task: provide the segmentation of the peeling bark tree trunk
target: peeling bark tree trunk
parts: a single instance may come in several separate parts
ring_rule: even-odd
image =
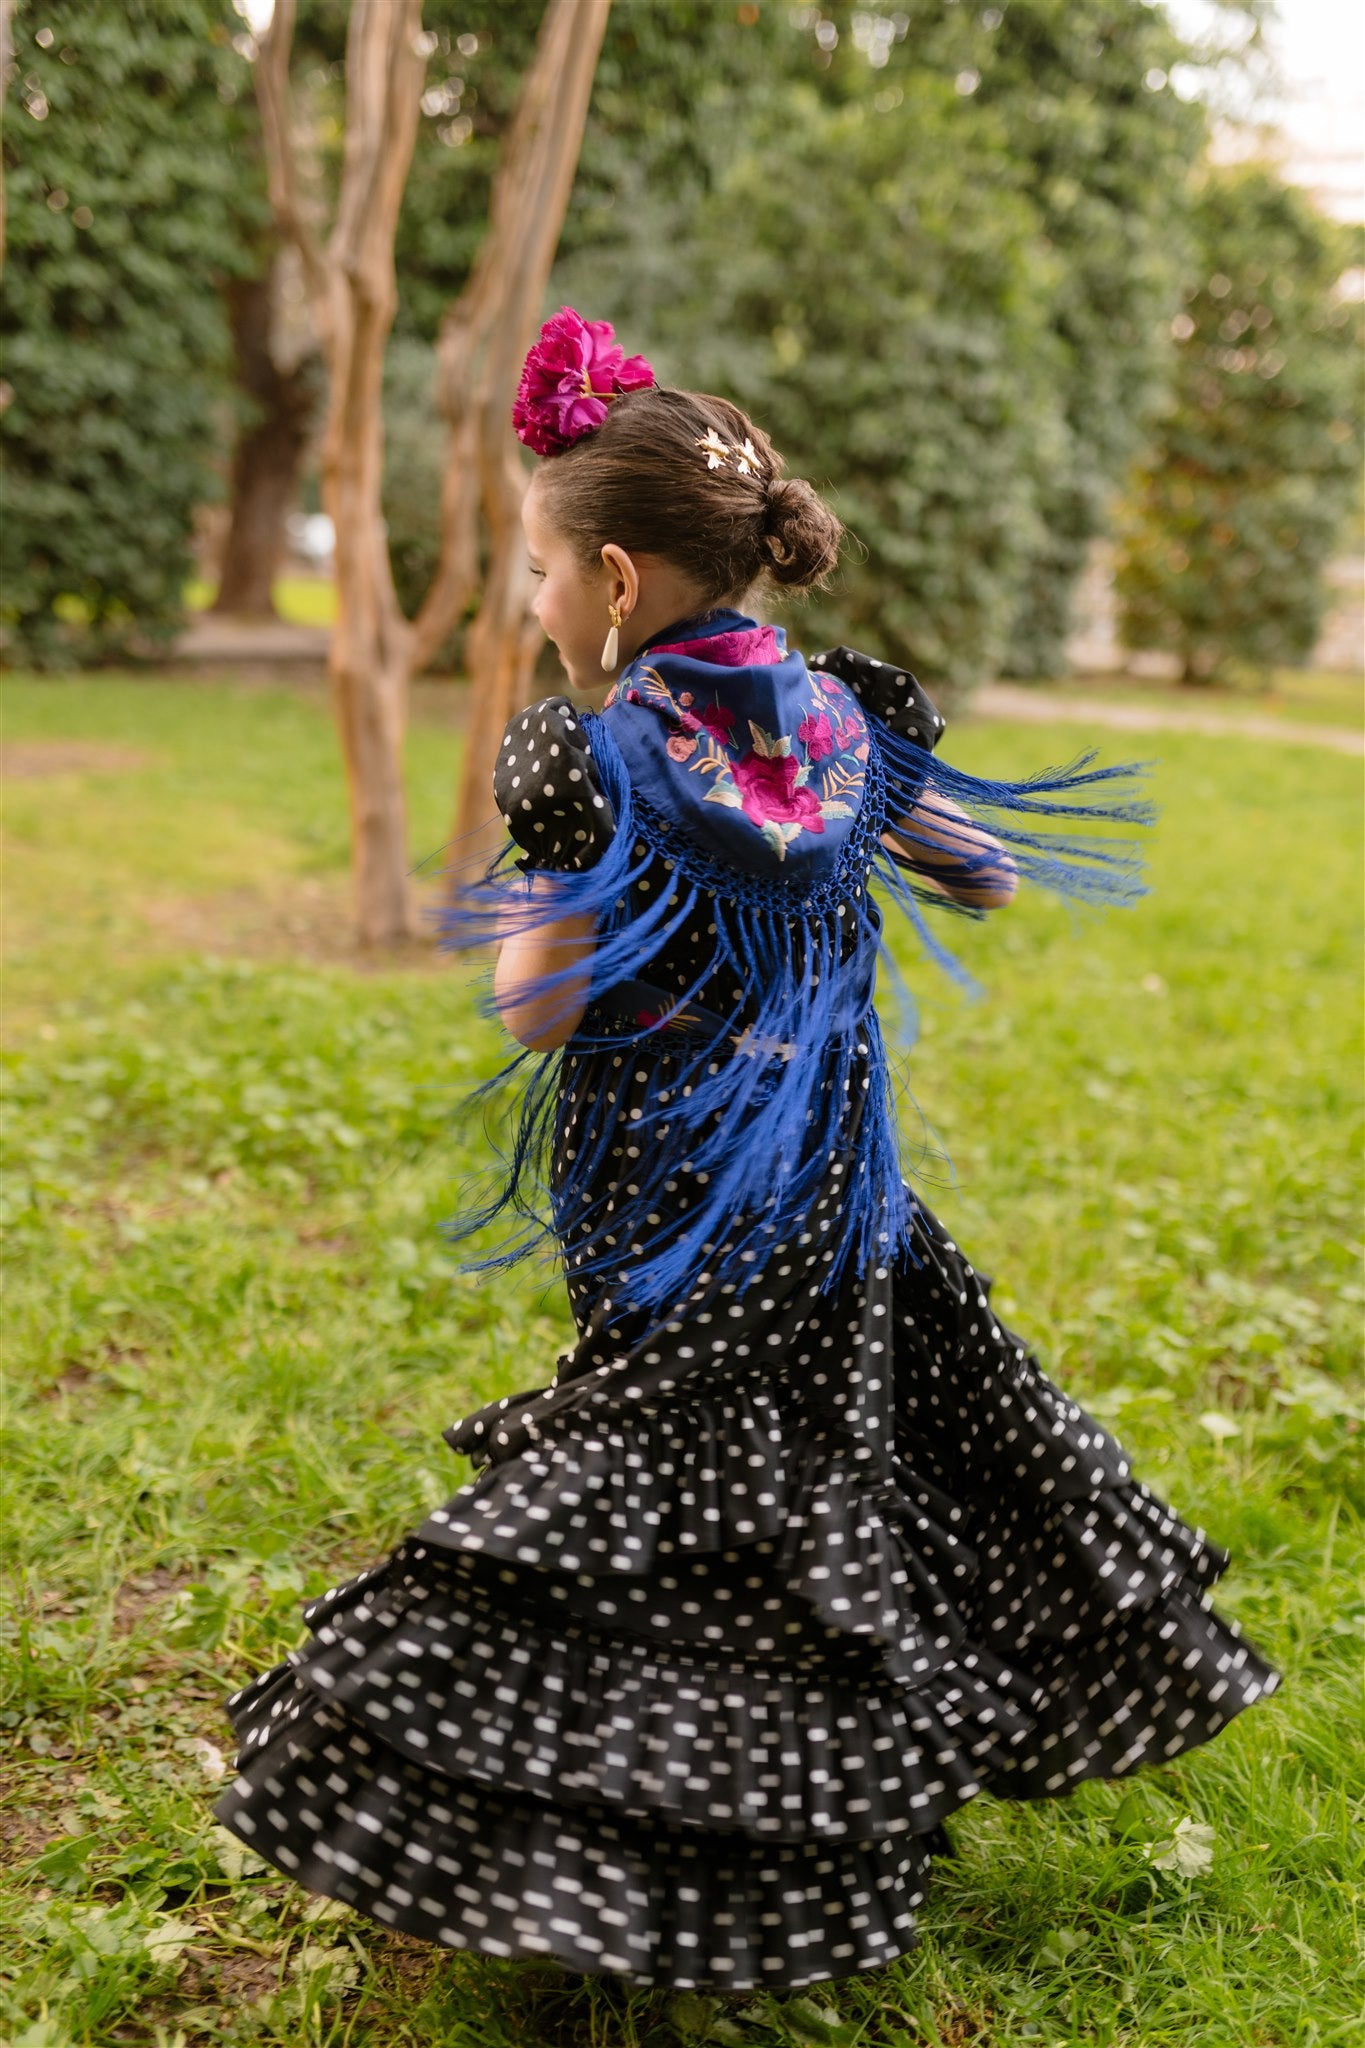
[[[322,461],[323,499],[335,524],[338,612],[329,665],[348,769],[360,937],[364,943],[391,943],[411,930],[402,756],[406,719],[411,630],[400,609],[392,577],[381,507],[383,468],[382,381],[384,352],[397,304],[393,251],[399,209],[416,135],[424,62],[415,45],[421,26],[419,0],[353,0],[347,43],[347,134],[338,216],[328,253],[331,394]]]
[[[499,843],[502,829],[491,802],[492,773],[500,730],[526,695],[542,636],[530,613],[530,582],[519,517],[527,476],[509,419],[521,362],[532,339],[571,188],[610,0],[550,0],[495,181],[488,229],[467,287],[442,324],[439,399],[447,427],[440,562],[416,622],[405,621],[395,594],[381,516],[383,355],[395,308],[393,238],[416,131],[421,85],[420,0],[352,0],[346,55],[347,129],[337,222],[325,249],[304,215],[292,136],[288,73],[296,0],[277,0],[271,27],[260,41],[256,72],[273,208],[279,230],[298,247],[331,386],[322,460],[324,502],[335,524],[338,615],[330,656],[334,696],[347,767],[359,930],[365,943],[392,942],[410,929],[402,748],[409,679],[432,661],[479,583],[479,510],[488,524],[489,555],[482,607],[468,635],[473,707],[456,828],[461,866]]]
[[[439,345],[438,394],[448,433],[442,504],[442,541],[438,572],[414,626],[413,672],[425,665],[453,627],[478,580],[478,514],[486,521],[489,545],[483,600],[466,642],[472,701],[454,827],[457,880],[501,843],[502,827],[492,805],[491,785],[498,744],[508,717],[526,699],[542,634],[530,614],[531,583],[519,517],[528,475],[509,419],[521,365],[533,337],[573,182],[610,0],[550,0],[494,182],[489,224],[467,287],[443,319]],[[478,497],[469,485],[477,473]]]
[[[416,135],[425,58],[420,46],[420,0],[352,0],[346,48],[347,121],[341,185],[335,227],[324,250],[315,237],[300,204],[291,129],[288,69],[294,22],[294,0],[278,0],[271,26],[260,46],[256,72],[276,220],[299,248],[331,384],[321,462],[323,501],[335,525],[338,614],[329,657],[333,696],[347,772],[358,932],[363,944],[392,944],[411,932],[405,799],[402,766],[412,634],[394,590],[381,513],[383,446],[381,399],[383,357],[397,302],[393,252],[398,214]]]
[[[234,453],[231,474],[231,514],[213,611],[251,617],[275,617],[272,587],[285,546],[285,520],[294,499],[322,387],[315,353],[287,369],[277,363],[272,347],[279,260],[275,255],[262,276],[232,280],[224,291],[234,346],[239,389],[255,404],[256,416],[240,433]]]

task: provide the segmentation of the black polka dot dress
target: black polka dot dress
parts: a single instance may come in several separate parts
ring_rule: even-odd
[[[579,1271],[579,1234],[566,1218],[561,1243],[577,1337],[548,1383],[465,1415],[446,1434],[476,1473],[383,1563],[311,1604],[304,1646],[232,1699],[241,1773],[217,1809],[223,1822],[282,1871],[393,1929],[497,1958],[553,1957],[572,1970],[676,1987],[791,1989],[875,1969],[908,1952],[943,1824],[977,1793],[1037,1800],[1183,1754],[1273,1687],[1275,1675],[1208,1601],[1226,1557],[1135,1479],[1120,1443],[1057,1388],[990,1306],[990,1285],[921,1203],[911,1251],[820,1285],[847,1161],[833,1156],[804,1226],[770,1248],[746,1284],[700,1282],[664,1327],[630,1302],[630,1264]],[[602,999],[564,1053],[556,1141],[567,1172],[585,1124],[609,1104],[612,1130],[594,1173],[605,1204],[632,1185],[680,1053],[665,1031],[647,1051],[610,1040],[613,999]],[[549,840],[588,859],[609,830],[582,769],[583,730],[561,701],[559,769],[539,801]],[[712,922],[702,907],[651,960],[648,985],[727,1010],[736,992],[705,985]],[[671,1193],[680,1218],[702,1194],[680,1162]],[[645,893],[671,887],[660,859],[644,867]]]

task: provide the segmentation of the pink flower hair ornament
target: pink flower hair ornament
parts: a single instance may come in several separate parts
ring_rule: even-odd
[[[650,387],[656,382],[652,367],[642,355],[626,358],[608,321],[585,321],[573,308],[564,306],[545,323],[525,359],[512,414],[514,429],[521,442],[540,456],[556,456],[603,424],[611,400],[629,391]]]

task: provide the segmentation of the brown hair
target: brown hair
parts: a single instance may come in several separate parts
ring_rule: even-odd
[[[648,387],[615,397],[601,426],[560,454],[542,461],[536,474],[548,517],[589,569],[600,564],[602,546],[611,541],[629,552],[656,554],[692,578],[711,607],[747,592],[764,574],[788,589],[821,586],[837,563],[843,526],[805,479],[782,477],[783,459],[743,411],[721,397],[664,387]],[[738,471],[733,453],[715,470],[697,443],[710,431],[735,450],[748,438],[760,461],[756,475]]]

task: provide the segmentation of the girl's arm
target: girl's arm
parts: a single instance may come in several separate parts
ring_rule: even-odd
[[[597,921],[590,913],[554,919],[525,930],[511,930],[499,942],[494,971],[494,1000],[503,1022],[514,1037],[531,1051],[548,1052],[562,1046],[577,1028],[584,1014],[591,981],[591,958]],[[545,975],[582,963],[583,972],[558,983],[550,992],[535,995],[528,992]],[[538,876],[530,880],[530,895],[553,896],[553,877]]]
[[[965,811],[943,796],[935,794],[925,797],[906,818],[888,827],[881,842],[946,895],[965,904],[984,909],[1003,907],[1013,899],[1017,886],[1017,867],[1000,842],[975,823]],[[924,841],[942,853],[930,852]]]

